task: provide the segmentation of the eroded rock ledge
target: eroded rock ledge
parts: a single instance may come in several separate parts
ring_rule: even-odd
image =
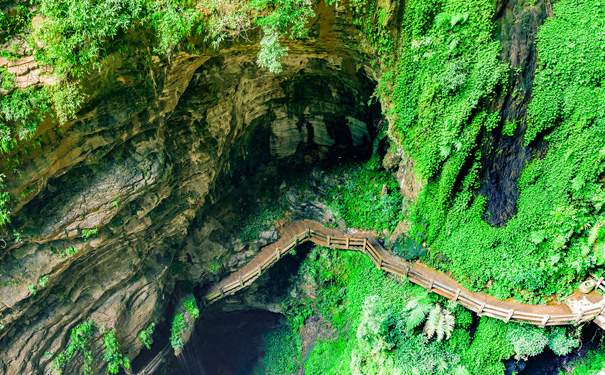
[[[13,209],[12,228],[21,235],[21,243],[9,238],[0,256],[0,309],[0,372],[7,374],[42,374],[53,361],[45,352],[60,352],[66,345],[72,328],[85,319],[114,330],[126,355],[134,359],[142,347],[138,334],[152,322],[157,322],[169,308],[176,281],[184,280],[201,285],[214,277],[203,265],[213,259],[212,249],[220,249],[228,258],[251,250],[247,247],[218,241],[211,235],[222,228],[221,221],[207,215],[213,204],[234,190],[230,187],[266,163],[299,163],[305,154],[370,146],[381,111],[368,105],[376,79],[350,39],[356,34],[347,21],[344,6],[335,12],[321,7],[311,26],[311,37],[303,42],[289,42],[290,53],[284,61],[284,72],[278,75],[259,69],[255,63],[258,46],[254,43],[235,43],[217,53],[177,52],[167,61],[142,52],[148,43],[143,34],[130,36],[140,47],[134,52],[108,57],[106,69],[83,84],[90,97],[75,120],[59,128],[49,121],[38,128],[41,147],[24,156],[19,175],[8,175],[11,194],[24,197]],[[100,335],[93,343],[93,369],[103,369]],[[83,361],[75,355],[64,373],[79,373]],[[183,243],[203,244],[208,251],[192,252]],[[191,266],[186,271],[174,270],[177,263]],[[49,277],[44,287],[37,285],[38,279]]]

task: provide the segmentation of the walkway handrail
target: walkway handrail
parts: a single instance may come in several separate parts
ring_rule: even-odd
[[[453,279],[448,277],[444,274],[419,264],[409,262],[395,257],[388,253],[373,237],[356,237],[341,235],[335,235],[333,230],[319,228],[319,223],[306,221],[307,224],[316,224],[297,233],[282,246],[277,246],[274,252],[264,258],[256,268],[243,274],[237,276],[236,281],[228,280],[215,286],[203,297],[207,303],[212,303],[245,288],[252,283],[267,269],[279,260],[285,254],[298,245],[308,241],[331,248],[355,251],[359,251],[367,255],[378,268],[391,274],[406,278],[410,281],[444,297],[457,302],[478,314],[498,319],[505,322],[514,321],[537,325],[541,327],[557,325],[577,325],[588,321],[604,313],[605,307],[605,299],[587,309],[575,313],[566,305],[558,305],[554,307],[548,305],[526,305],[511,301],[500,301],[491,296],[472,292],[461,286]],[[555,312],[551,314],[530,312],[525,310],[533,308],[537,310],[549,310],[550,307],[555,311],[567,307],[566,313]],[[515,309],[515,306],[523,306],[523,309]]]
[[[389,253],[370,235],[346,236],[339,232],[325,228],[318,222],[304,220],[287,227],[296,229],[288,240],[283,237],[278,242],[264,247],[248,264],[259,263],[251,269],[247,265],[212,287],[204,297],[204,303],[213,303],[228,295],[232,295],[250,285],[266,270],[299,244],[309,241],[319,245],[337,249],[362,252],[368,256],[378,269],[408,280],[446,298],[457,302],[481,316],[487,316],[507,322],[514,321],[541,326],[577,325],[594,319],[601,328],[605,329],[605,299],[601,298],[598,304],[593,304],[590,308],[574,313],[569,305],[546,306],[542,305],[527,305],[512,301],[501,301],[492,296],[473,292],[459,285],[457,281],[442,273],[417,263],[412,263],[393,256]],[[150,375],[154,373],[170,350],[169,344],[143,369],[136,375]],[[599,277],[595,289],[605,291],[604,279]],[[542,310],[542,313],[535,313],[526,310]],[[544,310],[554,310],[547,314]],[[288,229],[282,235],[287,235]]]

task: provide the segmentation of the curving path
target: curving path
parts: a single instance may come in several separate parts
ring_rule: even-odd
[[[487,316],[506,321],[515,321],[537,325],[542,327],[554,325],[577,325],[593,319],[601,328],[605,329],[605,298],[594,291],[588,294],[577,292],[570,296],[565,303],[553,303],[545,305],[529,305],[510,300],[501,301],[490,295],[470,291],[460,285],[457,281],[443,273],[430,268],[418,262],[412,263],[392,255],[382,247],[371,233],[367,232],[346,235],[339,231],[326,228],[316,221],[303,220],[294,223],[281,231],[281,238],[275,243],[265,247],[242,268],[211,287],[204,297],[206,302],[212,303],[228,295],[233,294],[251,284],[267,269],[277,262],[281,257],[299,244],[308,241],[327,247],[361,252],[369,256],[379,269],[399,277],[404,277],[428,290],[458,302],[481,316]],[[595,290],[602,286],[603,279],[599,279]]]
[[[204,303],[213,303],[250,285],[265,271],[291,250],[303,242],[310,241],[318,245],[339,249],[361,252],[369,256],[378,268],[397,277],[404,278],[448,299],[456,301],[478,314],[499,319],[505,322],[514,321],[537,325],[542,327],[560,325],[577,325],[594,319],[596,324],[605,330],[605,297],[594,291],[588,294],[583,294],[579,291],[568,297],[566,303],[553,303],[545,305],[529,305],[510,300],[501,301],[490,295],[470,291],[460,285],[457,281],[443,273],[430,268],[418,262],[408,262],[387,252],[376,240],[371,232],[358,232],[348,235],[336,230],[326,228],[316,221],[303,220],[294,223],[281,230],[281,238],[276,242],[263,248],[243,267],[210,288],[204,297]],[[168,345],[145,367],[136,375],[152,375],[172,348]],[[604,280],[600,277],[595,288],[605,292]]]

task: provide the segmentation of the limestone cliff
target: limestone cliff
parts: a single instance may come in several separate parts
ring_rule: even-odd
[[[281,184],[281,175],[333,152],[368,148],[383,117],[378,106],[369,104],[380,73],[371,71],[370,57],[359,51],[347,6],[340,5],[335,11],[321,4],[310,24],[310,36],[302,41],[286,41],[289,51],[280,74],[272,74],[256,66],[258,47],[256,35],[249,41],[230,42],[216,53],[199,40],[190,40],[194,48],[177,50],[170,58],[153,56],[147,34],[133,30],[128,36],[130,48],[107,57],[102,70],[82,81],[82,89],[89,95],[76,118],[60,126],[49,119],[39,127],[31,146],[21,148],[21,153],[1,161],[11,195],[22,198],[14,204],[10,227],[18,236],[0,240],[0,374],[43,374],[53,360],[44,352],[59,352],[66,345],[71,329],[85,319],[114,330],[127,357],[135,358],[143,347],[138,334],[152,322],[162,324],[171,311],[178,282],[202,286],[216,279],[221,270],[211,266],[219,256],[229,267],[240,265],[257,247],[276,239],[271,235],[254,244],[243,244],[224,226],[237,224],[236,208],[217,205],[249,188],[260,189]],[[503,45],[502,59],[517,68],[493,104],[510,120],[523,119],[530,95],[536,63],[534,36],[539,25],[549,14],[550,2],[500,0],[495,3],[500,29],[496,36]],[[491,197],[489,211],[498,212],[492,224],[500,225],[513,214],[518,172],[531,156],[531,150],[517,137],[503,139],[496,133],[482,135],[490,146],[506,149],[506,153],[493,154],[485,161],[483,193]],[[392,163],[407,199],[413,200],[422,184],[413,177],[413,161],[401,154]],[[0,61],[19,75],[22,86],[46,84],[34,62],[22,60],[15,63]],[[93,343],[93,367],[97,373],[104,372],[100,336]],[[392,3],[392,32],[404,7],[402,2]],[[83,360],[75,356],[64,373],[79,373]],[[14,158],[20,161],[18,172],[12,168]],[[49,277],[43,287],[38,280]]]

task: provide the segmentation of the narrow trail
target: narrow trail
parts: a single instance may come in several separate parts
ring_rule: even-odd
[[[326,228],[318,222],[302,219],[281,230],[281,238],[275,243],[264,247],[242,268],[211,287],[204,297],[206,302],[211,303],[251,285],[259,276],[293,248],[306,241],[331,248],[362,252],[371,258],[378,268],[393,275],[406,278],[432,292],[458,302],[481,316],[489,316],[506,322],[511,321],[523,322],[540,326],[577,325],[593,319],[601,328],[605,329],[605,297],[595,292],[584,294],[579,291],[568,297],[566,303],[552,303],[545,305],[533,305],[520,303],[510,299],[502,301],[488,294],[472,292],[462,286],[455,280],[442,272],[430,268],[418,262],[411,263],[388,253],[370,232],[358,232],[354,234],[345,234],[336,230]],[[603,280],[599,279],[595,290],[602,286]]]
[[[578,291],[568,297],[566,302],[543,305],[533,305],[520,303],[510,299],[502,301],[490,295],[470,291],[462,286],[454,279],[444,273],[428,267],[418,262],[408,262],[387,252],[371,233],[362,231],[346,234],[340,231],[326,228],[316,221],[304,220],[294,223],[281,230],[281,237],[277,242],[264,247],[243,267],[211,287],[204,297],[204,303],[212,303],[237,292],[252,284],[262,273],[278,261],[293,248],[305,242],[310,241],[318,245],[344,250],[361,252],[368,256],[378,268],[397,277],[404,278],[450,300],[456,301],[479,315],[499,319],[505,322],[514,321],[541,326],[577,325],[592,320],[601,328],[605,330],[605,297],[594,291],[599,290],[605,291],[604,278],[598,279],[596,288],[590,294],[584,294]],[[168,344],[149,364],[135,375],[152,375],[172,349]]]

